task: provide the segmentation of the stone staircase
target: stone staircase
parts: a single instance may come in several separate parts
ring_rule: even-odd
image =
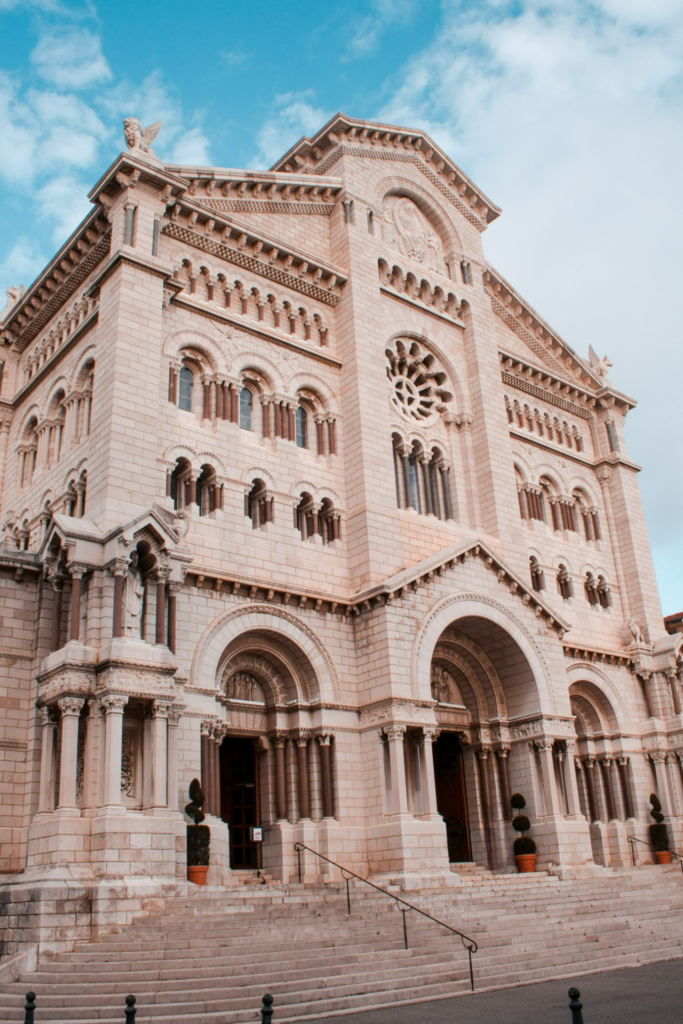
[[[408,912],[409,950],[404,950],[401,916],[393,901],[357,883],[352,888],[352,913],[347,917],[345,890],[339,884],[198,890],[188,897],[169,901],[164,910],[98,942],[77,945],[73,953],[59,953],[13,983],[0,986],[0,1021],[23,1021],[24,994],[32,988],[38,996],[37,1023],[122,1021],[125,995],[137,996],[137,1024],[236,1024],[257,1019],[263,993],[273,993],[278,1023],[452,996],[469,991],[468,956],[459,939],[417,914]],[[408,900],[475,938],[480,948],[473,961],[477,991],[683,956],[683,879],[678,868],[649,867],[608,871],[596,877],[563,881],[547,874],[501,875],[465,869],[461,884],[404,894]]]

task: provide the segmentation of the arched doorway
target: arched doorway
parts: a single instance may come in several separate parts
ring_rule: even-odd
[[[520,645],[502,625],[483,616],[466,615],[443,626],[432,651],[430,670],[431,696],[437,702],[435,710],[439,734],[433,749],[437,809],[444,819],[450,863],[472,860],[498,870],[511,866],[513,835],[509,826],[511,778],[515,789],[523,789],[532,814],[545,812],[544,793],[549,786],[556,792],[555,778],[543,778],[553,766],[553,755],[544,768],[532,744],[515,742],[509,721],[539,714],[539,694],[534,674]]]

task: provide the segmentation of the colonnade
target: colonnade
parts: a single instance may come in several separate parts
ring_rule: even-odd
[[[122,765],[124,712],[129,697],[122,694],[108,694],[96,699],[66,697],[40,708],[42,730],[39,799],[39,814],[47,814],[56,810],[62,814],[77,815],[85,808],[97,808],[99,813],[122,811],[125,807],[122,793],[123,769]],[[143,743],[139,770],[143,768],[150,783],[140,809],[152,811],[178,810],[178,727],[181,712],[166,701],[150,700],[143,712],[150,720],[149,743]],[[59,732],[59,784],[56,793],[57,745]],[[82,714],[87,704],[88,714]]]

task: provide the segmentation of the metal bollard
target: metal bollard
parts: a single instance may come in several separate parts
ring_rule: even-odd
[[[136,997],[132,995],[128,995],[125,1000],[126,1004],[125,1011],[125,1018],[126,1024],[135,1024],[135,1016],[137,1011],[135,1005],[136,1001]]]
[[[261,1016],[262,1024],[270,1024],[274,1012],[272,1007],[273,1001],[273,996],[269,994],[265,994],[262,1001]]]
[[[31,991],[26,994],[25,1015],[24,1024],[34,1024],[34,1015],[36,1007],[35,1001],[36,999],[36,994]]]
[[[580,1001],[580,991],[575,988],[571,988],[568,992],[570,1000],[569,1007],[572,1013],[572,1024],[583,1024],[582,1008],[582,1004]]]

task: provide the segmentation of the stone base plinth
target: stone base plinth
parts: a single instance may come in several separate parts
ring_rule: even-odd
[[[396,882],[406,888],[417,888],[425,885],[444,884],[446,880],[452,885],[454,875],[450,870],[445,828],[441,817],[418,818],[408,814],[389,815],[367,829],[367,842],[370,877],[378,885],[385,881]]]

